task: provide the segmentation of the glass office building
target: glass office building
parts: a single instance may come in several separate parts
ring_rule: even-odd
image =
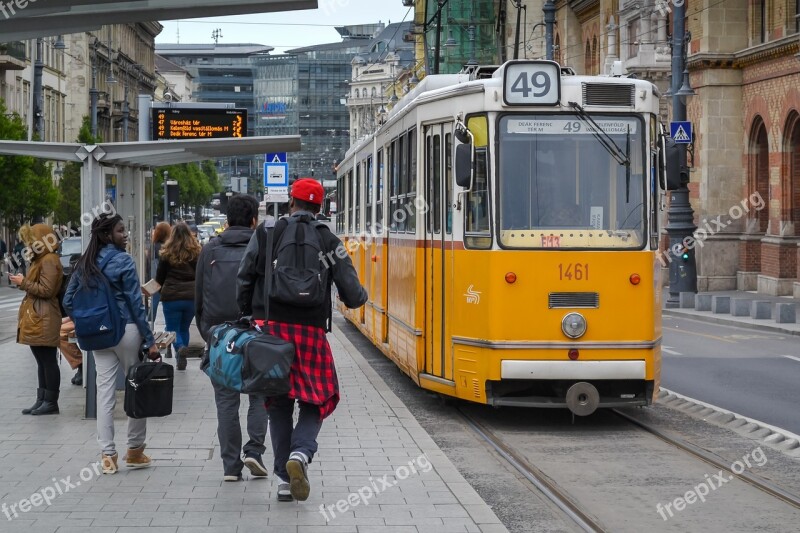
[[[221,104],[233,103],[235,107],[248,109],[248,136],[256,135],[257,116],[254,99],[254,70],[251,58],[270,52],[273,47],[256,44],[156,44],[157,54],[187,70],[194,79],[193,102]],[[223,184],[237,190],[241,187],[240,180],[230,178],[247,178],[247,192],[261,191],[261,175],[258,158],[251,156],[217,159],[217,169]]]

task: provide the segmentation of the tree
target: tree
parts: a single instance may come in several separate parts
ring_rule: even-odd
[[[160,168],[156,173],[156,192],[155,196],[156,205],[163,205],[163,194],[164,172],[168,171],[168,179],[177,181],[179,190],[179,203],[182,208],[194,211],[196,220],[200,220],[202,212],[202,207],[210,203],[213,193],[219,190],[219,182],[214,163],[210,161],[205,161],[199,164],[197,163],[187,163]]]
[[[51,175],[51,167],[49,163],[27,156],[0,156],[0,189],[3,193],[0,197],[0,215],[9,229],[14,232],[24,223],[50,215],[55,207],[58,196],[53,186]],[[27,132],[20,116],[16,113],[9,115],[4,101],[0,98],[0,139],[9,140],[27,140]]]
[[[81,175],[82,163],[70,162],[65,165],[63,174],[59,184],[59,195],[54,214],[54,220],[58,225],[79,224],[81,212]],[[100,142],[99,137],[92,137],[89,116],[84,116],[82,126],[79,132],[77,142],[90,145]]]

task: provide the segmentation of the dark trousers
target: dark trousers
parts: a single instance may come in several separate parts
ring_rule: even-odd
[[[271,399],[268,410],[270,430],[274,459],[274,474],[286,483],[290,479],[285,466],[291,453],[297,451],[304,453],[311,460],[318,448],[317,439],[322,423],[318,406],[298,401],[299,407],[299,415],[297,423],[293,428],[293,414],[295,401],[287,396],[279,396]]]
[[[211,382],[214,387],[218,421],[218,436],[225,475],[235,475],[240,473],[244,466],[241,456],[242,450],[245,454],[252,453],[263,455],[266,449],[264,444],[267,430],[267,414],[264,404],[264,397],[250,395],[247,417],[247,430],[249,439],[242,449],[242,434],[240,424],[239,411],[241,394]]]
[[[190,338],[189,328],[195,313],[194,300],[176,300],[172,301],[162,302],[163,310],[165,321],[165,330],[176,332],[176,338],[174,342],[173,347],[176,351],[183,347],[188,346]]]
[[[60,371],[57,360],[57,348],[44,346],[30,346],[31,350],[37,362],[38,372],[38,387],[50,391],[60,391]]]

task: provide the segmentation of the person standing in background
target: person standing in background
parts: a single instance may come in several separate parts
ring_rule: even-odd
[[[8,251],[7,245],[5,241],[0,237],[0,275],[5,275],[4,269],[5,261]]]
[[[172,331],[177,334],[173,347],[177,352],[176,370],[185,370],[187,365],[186,356],[189,340],[189,328],[195,313],[195,280],[197,261],[201,251],[200,244],[185,223],[178,223],[172,229],[170,237],[162,247],[159,256],[159,263],[155,279],[161,286],[160,291],[167,331]]]
[[[38,372],[37,400],[32,407],[22,410],[22,414],[42,415],[59,413],[58,401],[60,390],[60,371],[57,359],[57,350],[61,320],[61,312],[57,297],[63,277],[61,261],[55,251],[58,246],[58,239],[51,227],[45,224],[37,224],[32,227],[25,224],[19,231],[20,240],[25,243],[33,253],[29,274],[9,274],[9,281],[25,292],[18,314],[17,343],[29,346],[37,362]]]
[[[150,260],[151,272],[151,277],[155,277],[158,267],[160,250],[170,235],[171,227],[169,223],[161,221],[157,224],[153,230],[152,238],[153,246],[153,254]],[[159,291],[151,296],[150,316],[149,317],[150,322],[153,323],[157,316],[157,311],[161,296]]]

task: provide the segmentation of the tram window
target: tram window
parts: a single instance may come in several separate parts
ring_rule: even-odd
[[[372,228],[372,217],[374,200],[373,195],[374,190],[373,187],[373,174],[372,157],[368,156],[366,164],[366,171],[365,178],[367,186],[366,197],[366,218],[365,229],[368,234]]]
[[[486,149],[475,149],[475,162],[476,166],[473,187],[467,195],[466,220],[465,243],[469,248],[486,249],[491,248],[491,238],[489,216],[488,174]]]
[[[352,179],[352,170],[349,170],[346,175],[345,184],[345,195],[342,200],[347,200],[347,224],[346,233],[351,234],[353,230],[353,209],[351,197],[350,198]]]
[[[444,198],[445,206],[445,230],[447,234],[452,234],[452,197],[453,175],[453,149],[452,134],[448,132],[445,136],[445,194]]]
[[[355,181],[353,201],[354,207],[355,219],[354,217],[355,231],[357,234],[361,229],[361,203],[360,199],[361,187],[361,180],[363,163],[358,163],[355,168]]]
[[[433,222],[433,233],[438,234],[441,230],[441,158],[442,154],[441,147],[441,139],[440,135],[433,135],[433,161],[432,188],[430,201],[431,215]]]
[[[432,157],[433,151],[433,136],[426,136],[426,145],[425,149],[424,160],[426,163],[426,168],[425,172],[426,176],[426,185],[430,190],[431,177],[433,174],[434,158]],[[433,233],[432,224],[433,216],[430,209],[426,209],[426,229],[427,233]],[[432,192],[429,190],[426,191],[426,204],[430,206]]]
[[[337,234],[343,234],[343,216],[341,216],[342,208],[343,204],[342,199],[344,198],[343,189],[342,182],[343,184],[343,179],[340,175],[337,180],[336,200],[337,200],[336,226],[336,230]]]
[[[398,149],[399,151],[398,156],[399,162],[398,166],[399,180],[399,187],[396,192],[397,195],[403,195],[407,193],[408,189],[407,183],[408,175],[407,167],[408,163],[406,144],[406,137],[404,133],[399,139]]]
[[[409,182],[408,193],[415,193],[417,189],[417,152],[416,133],[416,129],[410,129],[407,140],[409,157]]]
[[[383,163],[383,149],[379,149],[377,153],[377,184],[376,221],[376,228],[379,234],[384,233],[383,210],[384,192],[383,177],[384,170]]]

